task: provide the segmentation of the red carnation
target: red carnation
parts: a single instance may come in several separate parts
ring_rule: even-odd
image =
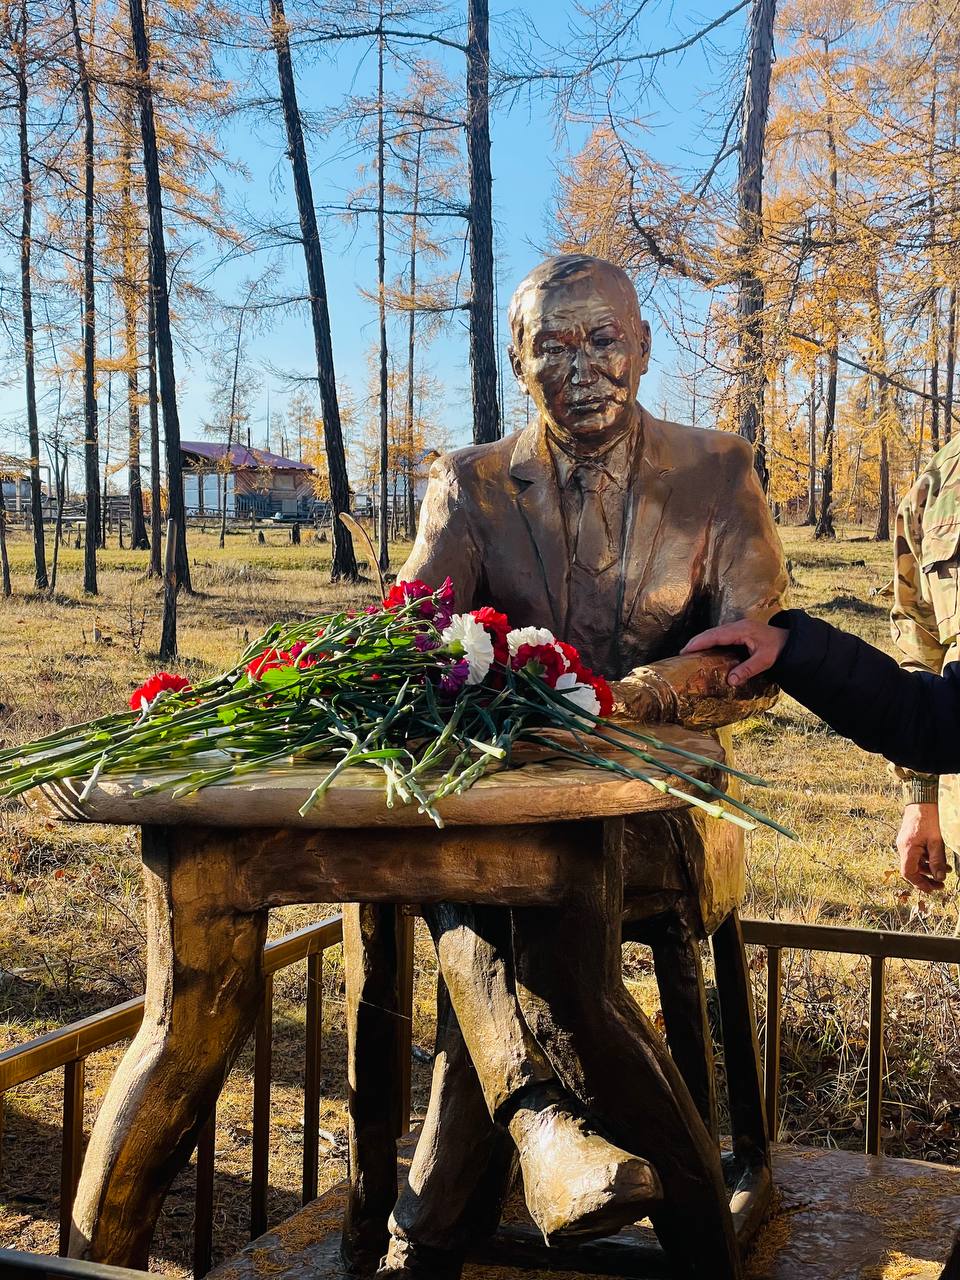
[[[486,629],[493,642],[494,661],[506,665],[509,659],[509,649],[506,637],[511,629],[511,625],[506,615],[493,609],[489,606],[485,606],[473,611],[471,616]]]
[[[576,675],[581,682],[587,682],[591,674],[590,670],[583,662],[578,650],[567,642],[559,640],[555,643],[566,660],[567,670]]]
[[[292,665],[291,653],[273,648],[268,648],[248,663],[246,669],[247,673],[252,680],[259,680],[266,671],[275,668]]]
[[[394,584],[383,601],[383,608],[389,610],[401,608],[411,602],[432,595],[431,588],[421,580],[415,580],[411,582],[399,581]]]
[[[587,682],[591,685],[599,703],[599,715],[605,718],[610,716],[614,708],[614,697],[609,684],[602,676],[593,675]]]
[[[130,699],[130,705],[133,710],[140,712],[144,700],[150,704],[162,691],[179,692],[191,689],[189,680],[182,676],[165,672],[159,672],[152,676],[133,692]]]
[[[564,658],[553,644],[536,645],[524,644],[519,647],[513,661],[514,670],[519,670],[532,663],[541,667],[540,675],[550,687],[555,687],[560,676],[564,674],[565,666]]]

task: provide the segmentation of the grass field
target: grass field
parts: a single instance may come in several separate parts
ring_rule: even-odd
[[[751,837],[748,915],[951,933],[957,925],[957,897],[920,899],[898,880],[892,846],[900,816],[897,792],[881,761],[855,750],[786,698],[774,710],[736,730],[741,762],[773,783],[761,805],[800,835],[796,844],[762,829]],[[13,805],[0,809],[0,1049],[141,992],[144,976],[138,857],[132,831],[53,825]],[[112,549],[101,554],[101,596],[83,597],[79,552],[63,552],[56,599],[33,594],[29,543],[15,534],[10,544],[15,594],[0,603],[0,741],[14,743],[125,704],[131,689],[155,669],[161,617],[157,584],[144,576],[145,554]],[[182,599],[180,613],[181,668],[188,674],[220,667],[274,618],[310,615],[332,605],[376,598],[374,587],[343,590],[328,585],[329,547],[307,535],[303,546],[291,547],[287,531],[270,529],[262,546],[247,532],[231,535],[222,553],[212,533],[191,535],[195,596]],[[786,960],[784,1133],[797,1139],[856,1146],[862,1139],[866,1000],[865,966],[796,954]],[[887,1149],[933,1159],[958,1160],[960,1008],[955,976],[945,968],[899,965],[891,977]],[[51,1076],[8,1097],[0,1192],[0,1245],[55,1251],[56,1194],[60,1079]],[[782,532],[792,569],[794,602],[886,646],[886,601],[875,594],[891,579],[890,546],[874,544],[861,530],[846,530],[836,543],[815,543],[806,529]],[[270,1214],[280,1216],[296,1206],[302,1138],[300,1085],[305,974],[292,969],[278,979]],[[250,1159],[250,1061],[247,1055],[232,1074],[218,1113],[217,1254],[222,1255],[242,1242]],[[325,1145],[321,1175],[327,1185],[343,1175],[344,1091],[341,1022],[342,974],[337,956],[326,967]],[[188,1256],[190,1174],[183,1175],[168,1202],[156,1246],[156,1265],[179,1270]],[[425,1051],[415,1069],[415,1098],[422,1106],[428,1082],[433,974],[430,946],[419,936],[416,1041]],[[628,980],[651,1014],[657,1013],[649,959],[633,948],[626,958]],[[119,1055],[108,1050],[91,1063],[87,1101],[91,1120]],[[271,918],[273,936],[327,914],[320,908],[290,908]]]

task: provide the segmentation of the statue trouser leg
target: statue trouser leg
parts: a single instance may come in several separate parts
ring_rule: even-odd
[[[425,912],[435,939],[441,968],[455,1013],[442,1016],[429,1112],[410,1175],[391,1222],[392,1239],[383,1274],[437,1277],[456,1274],[469,1241],[495,1228],[514,1155],[519,1153],[528,1207],[548,1240],[604,1234],[643,1216],[661,1192],[656,1174],[646,1161],[614,1146],[594,1132],[580,1106],[562,1087],[550,1063],[524,1024],[517,1001],[513,972],[511,918],[507,910],[443,904]]]
[[[469,1244],[495,1231],[516,1163],[516,1151],[505,1128],[493,1122],[442,979],[438,991],[438,1027],[430,1102],[407,1179],[390,1219],[391,1244],[381,1274],[422,1275],[438,1280],[457,1276]]]
[[[517,995],[524,1020],[564,1083],[613,1141],[655,1162],[663,1185],[664,1201],[649,1213],[659,1238],[681,1275],[739,1278],[741,1269],[721,1171],[719,1154],[664,1044],[623,986],[620,954],[621,884],[598,859],[595,874],[578,883],[575,897],[556,909],[517,909],[513,913]]]

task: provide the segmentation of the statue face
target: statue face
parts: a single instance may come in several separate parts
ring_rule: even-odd
[[[599,269],[525,293],[523,303],[522,350],[509,349],[515,375],[533,398],[542,417],[559,434],[587,450],[619,437],[631,424],[639,381],[649,361],[650,328],[641,318],[632,286],[618,272]]]

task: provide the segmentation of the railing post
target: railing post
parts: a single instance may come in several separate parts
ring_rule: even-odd
[[[865,1150],[868,1155],[878,1155],[880,1151],[880,1138],[883,1084],[884,1034],[885,956],[875,954],[870,960],[867,1084],[867,1109]]]
[[[305,1021],[304,1124],[302,1199],[304,1205],[316,1198],[318,1189],[320,1086],[323,1009],[323,952],[310,954],[307,958],[307,987]]]
[[[213,1192],[215,1161],[216,1106],[214,1106],[208,1119],[199,1134],[196,1158],[196,1182],[193,1260],[193,1275],[199,1280],[211,1270],[212,1254],[213,1207]]]
[[[85,1059],[81,1058],[66,1063],[64,1070],[63,1110],[58,1251],[61,1256],[66,1256],[68,1252],[72,1220],[72,1210],[80,1175],[83,1140],[83,1113],[85,1074]]]
[[[273,976],[268,976],[265,981],[264,995],[255,1030],[251,1201],[250,1220],[250,1235],[252,1239],[263,1233],[267,1226],[267,1197],[269,1178],[270,1118],[273,1016]]]
[[[782,955],[780,947],[767,947],[766,1016],[764,1047],[764,1086],[767,1123],[771,1141],[779,1140],[779,1112],[781,1039],[780,1028],[782,1001]]]

